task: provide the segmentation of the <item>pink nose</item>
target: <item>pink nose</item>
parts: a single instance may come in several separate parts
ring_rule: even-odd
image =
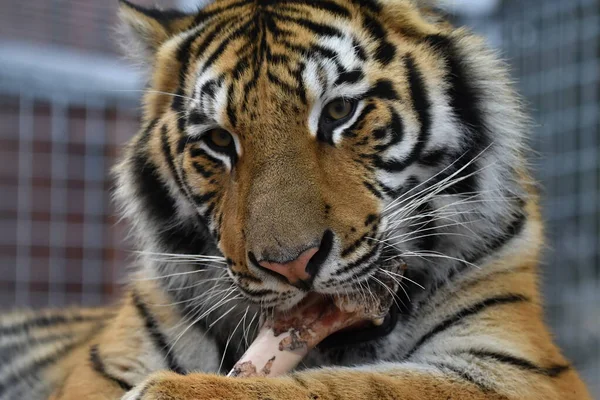
[[[260,261],[259,265],[266,269],[270,270],[283,276],[293,285],[299,281],[307,281],[312,277],[307,271],[308,264],[312,257],[318,252],[319,248],[317,247],[313,247],[301,253],[295,260],[284,263],[280,263],[265,261]]]

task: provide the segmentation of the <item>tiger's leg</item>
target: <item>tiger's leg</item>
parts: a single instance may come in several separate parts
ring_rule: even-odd
[[[212,375],[193,375],[183,376],[171,373],[159,373],[138,388],[128,393],[122,400],[205,399],[317,399],[321,400],[338,399],[359,400],[366,399],[437,400],[459,399],[464,400],[522,399],[541,400],[578,400],[591,399],[574,371],[565,369],[550,376],[544,373],[525,373],[521,371],[506,376],[474,366],[463,370],[452,367],[453,363],[447,359],[437,365],[403,363],[395,365],[391,364],[361,369],[326,369],[302,372],[279,378],[260,378],[238,379]]]
[[[153,371],[152,366],[155,362],[151,359],[154,352],[145,334],[144,323],[136,311],[135,300],[131,295],[126,297],[115,319],[101,332],[62,362],[56,366],[56,370],[70,370],[69,374],[62,384],[53,393],[51,400],[70,400],[87,399],[94,400],[119,399],[129,390]]]
[[[171,329],[181,323],[182,317],[170,307],[160,306],[171,301],[150,282],[137,282],[125,297],[115,318],[100,332],[52,369],[49,374],[59,371],[71,371],[54,392],[50,400],[118,400],[128,391],[145,380],[153,373],[165,370],[175,371],[184,374],[189,370],[213,372],[218,369],[220,359],[216,345],[209,336],[191,329],[180,337],[180,342],[174,347],[175,338],[182,330]],[[197,365],[189,365],[189,359],[199,360]],[[194,344],[192,349],[190,343]]]
[[[278,378],[256,378],[240,379],[213,375],[193,374],[185,376],[167,372],[155,374],[144,383],[124,396],[122,400],[155,400],[178,399],[184,400],[217,399],[245,399],[249,400],[270,399],[317,399],[321,400],[338,399],[350,400],[375,399],[426,400],[495,400],[523,399],[540,400],[585,400],[591,398],[575,372],[566,365],[544,367],[526,363],[517,358],[496,359],[491,355],[481,354],[479,359],[445,356],[431,359],[429,363],[409,363],[389,364],[360,368],[345,368],[310,370]]]

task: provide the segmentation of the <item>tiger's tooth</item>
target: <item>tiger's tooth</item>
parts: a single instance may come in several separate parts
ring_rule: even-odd
[[[383,317],[381,318],[376,318],[371,321],[375,326],[380,326],[384,323],[384,319]]]

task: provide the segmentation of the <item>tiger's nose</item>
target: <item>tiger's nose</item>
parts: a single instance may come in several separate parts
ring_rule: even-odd
[[[333,233],[328,229],[323,236],[319,247],[312,247],[307,249],[302,252],[293,260],[282,263],[266,260],[258,261],[258,265],[263,268],[277,274],[288,281],[292,285],[306,288],[317,274],[327,258],[331,250],[333,242]]]
[[[308,265],[313,256],[318,252],[319,248],[315,247],[307,249],[303,252],[294,260],[284,263],[280,263],[268,261],[259,261],[259,266],[283,276],[292,284],[297,284],[301,281],[308,281],[312,278],[307,269]]]

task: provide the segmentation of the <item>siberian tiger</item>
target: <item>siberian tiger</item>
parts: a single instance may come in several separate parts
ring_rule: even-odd
[[[149,83],[144,98],[142,129],[130,142],[118,167],[116,197],[131,225],[140,253],[126,294],[118,306],[110,309],[16,313],[0,319],[0,399],[106,400],[211,399],[515,399],[574,400],[591,399],[583,383],[555,345],[543,321],[538,276],[543,231],[535,185],[526,166],[528,122],[504,66],[480,39],[463,28],[455,28],[417,0],[220,0],[193,14],[142,8],[122,0],[120,9],[126,51],[149,69]],[[378,272],[394,276],[401,285],[385,321],[334,334],[309,354],[300,367],[281,378],[239,378],[223,377],[252,341],[257,326],[275,310],[291,309],[309,293],[372,295]],[[397,276],[386,268],[395,258],[404,260],[407,271]]]

